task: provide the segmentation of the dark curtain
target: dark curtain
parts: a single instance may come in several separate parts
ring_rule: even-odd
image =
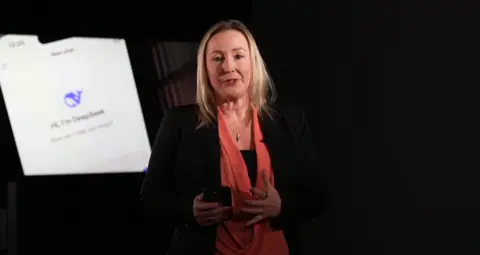
[[[162,110],[164,111],[169,108],[189,104],[195,103],[196,83],[196,65],[197,43],[183,42],[158,42],[152,46],[152,51],[159,83],[158,84],[158,95]]]

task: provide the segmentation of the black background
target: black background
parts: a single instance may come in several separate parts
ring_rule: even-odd
[[[123,13],[99,10],[94,13],[109,13],[109,18],[96,19],[94,15],[78,14],[60,22],[47,20],[53,16],[33,23],[6,27],[5,32],[36,32],[35,27],[48,34],[109,35],[127,37],[134,67],[145,116],[151,139],[161,118],[153,92],[154,72],[148,60],[147,40],[184,39],[198,41],[205,29],[220,18],[239,18],[251,26],[278,86],[280,100],[294,102],[304,107],[310,119],[329,179],[331,193],[334,203],[330,210],[306,227],[305,242],[312,254],[479,254],[480,246],[479,156],[478,87],[479,49],[477,4],[468,4],[464,1],[437,1],[433,4],[425,1],[373,1],[353,3],[319,3],[315,6],[297,1],[287,3],[274,1],[258,1],[251,4],[232,2],[211,3],[218,11],[208,10],[191,13],[178,6],[173,15],[168,6],[161,8],[144,5]],[[24,182],[22,223],[30,232],[21,232],[24,251],[40,251],[63,254],[108,249],[110,253],[127,250],[139,252],[140,247],[157,247],[167,239],[160,233],[146,233],[137,210],[140,175],[97,176],[33,178]],[[2,125],[2,174],[16,172],[19,166],[10,131]],[[83,16],[84,25],[74,25],[71,21]]]

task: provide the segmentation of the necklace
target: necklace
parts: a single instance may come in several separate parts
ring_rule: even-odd
[[[238,143],[240,140],[240,135],[241,134],[237,133],[235,139]]]

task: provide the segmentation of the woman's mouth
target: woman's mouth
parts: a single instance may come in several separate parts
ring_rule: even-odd
[[[237,79],[227,79],[226,81],[225,79],[222,83],[222,84],[227,85],[234,85],[236,83]]]

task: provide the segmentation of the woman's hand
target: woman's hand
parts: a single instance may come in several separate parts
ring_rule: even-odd
[[[269,181],[265,169],[262,172],[262,178],[265,184],[266,190],[267,191],[263,191],[256,188],[252,188],[252,193],[261,200],[248,200],[244,201],[249,207],[242,208],[241,211],[248,213],[256,216],[246,223],[247,227],[257,223],[265,219],[270,218],[274,218],[280,213],[281,209],[281,199],[277,191]]]
[[[203,202],[203,192],[195,197],[193,205],[193,212],[195,217],[198,224],[202,226],[208,226],[222,222],[230,218],[232,212],[231,207],[222,207],[220,203],[212,202]]]

